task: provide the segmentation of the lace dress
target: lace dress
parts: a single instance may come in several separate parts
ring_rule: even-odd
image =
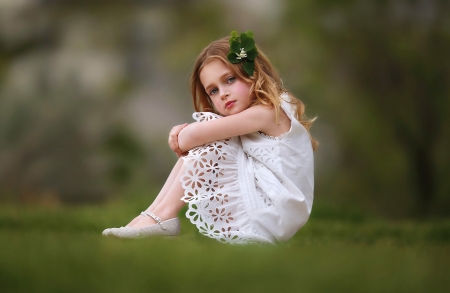
[[[193,149],[183,158],[186,169],[180,180],[185,191],[182,200],[188,204],[187,217],[199,229],[200,233],[225,243],[250,243],[254,242],[273,243],[289,240],[307,221],[311,211],[313,199],[313,153],[309,136],[306,130],[295,118],[288,102],[290,98],[288,93],[281,94],[283,100],[282,107],[291,121],[291,129],[286,133],[277,137],[271,137],[258,132],[213,142]],[[195,112],[192,117],[199,122],[218,119],[222,116],[207,112]]]

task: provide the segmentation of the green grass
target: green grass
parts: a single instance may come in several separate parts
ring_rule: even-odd
[[[125,204],[117,202],[104,206],[69,207],[54,209],[11,206],[0,207],[0,292],[248,292],[445,292],[450,290],[450,281],[448,277],[450,258],[450,221],[429,221],[425,222],[403,221],[394,222],[321,212],[320,207],[317,213],[291,241],[277,246],[241,245],[225,245],[200,235],[181,214],[183,228],[180,236],[174,239],[159,238],[135,240],[103,238],[100,232],[106,227],[122,225],[141,210],[141,203]]]

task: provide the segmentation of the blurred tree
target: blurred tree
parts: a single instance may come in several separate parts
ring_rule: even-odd
[[[56,194],[63,199],[94,200],[112,194],[106,191],[131,184],[136,176],[147,182],[159,183],[165,179],[174,159],[166,145],[165,128],[173,123],[189,121],[188,74],[194,58],[205,45],[235,29],[239,31],[254,30],[258,42],[280,71],[287,88],[307,103],[307,115],[319,114],[319,119],[311,131],[323,144],[317,154],[317,204],[327,200],[390,216],[406,216],[415,211],[423,215],[434,213],[450,214],[450,182],[447,178],[450,172],[450,119],[446,113],[449,106],[449,30],[449,3],[442,0],[399,0],[395,1],[355,0],[264,0],[256,7],[253,1],[240,5],[239,1],[214,0],[87,1],[24,1],[5,1],[0,8],[0,198],[26,188],[26,194],[47,193]]]
[[[0,3],[0,73],[3,77],[0,81],[0,200],[12,200],[21,202],[36,203],[51,201],[58,202],[87,202],[100,201],[112,195],[114,190],[133,180],[142,169],[149,156],[148,151],[144,152],[141,144],[119,113],[123,111],[124,99],[136,85],[125,73],[124,58],[120,46],[114,47],[128,36],[129,30],[108,34],[113,28],[122,27],[132,30],[128,16],[138,8],[123,3],[115,2],[115,7],[109,10],[94,9],[107,5],[107,2],[92,6],[87,3],[72,1],[66,3],[26,1]],[[149,174],[165,171],[165,168],[157,168]]]
[[[145,154],[138,143],[128,130],[123,128],[123,126],[114,126],[105,136],[105,141],[103,142],[103,146],[107,154],[114,159],[110,168],[109,173],[111,180],[117,184],[123,184],[129,181],[132,177],[133,169],[137,168],[145,157]]]
[[[448,150],[450,134],[450,117],[447,112],[450,105],[450,14],[450,3],[444,0],[426,1],[347,1],[291,1],[291,18],[300,11],[308,11],[309,15],[301,13],[300,28],[293,28],[294,32],[304,29],[309,32],[307,40],[312,41],[324,48],[318,62],[317,79],[323,86],[325,116],[335,125],[343,148],[341,167],[343,174],[336,177],[348,183],[336,182],[335,194],[354,194],[353,198],[362,197],[391,215],[408,213],[408,203],[413,199],[413,212],[422,215],[430,215],[435,212],[450,213],[448,196],[450,192],[448,181],[450,157]]]

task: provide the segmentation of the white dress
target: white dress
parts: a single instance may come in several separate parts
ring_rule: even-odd
[[[226,243],[250,243],[254,242],[273,243],[289,240],[307,221],[311,212],[313,197],[314,174],[313,153],[310,138],[305,128],[295,119],[287,93],[283,93],[281,97],[283,101],[281,106],[291,121],[291,129],[279,137],[270,137],[258,132],[213,142],[193,149],[183,158],[186,169],[180,180],[185,191],[182,200],[188,204],[186,215],[202,234]],[[192,117],[199,122],[215,119],[221,119],[219,115],[207,112],[195,112]]]

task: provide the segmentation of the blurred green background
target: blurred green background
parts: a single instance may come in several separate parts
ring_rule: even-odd
[[[312,292],[364,291],[373,292],[439,292],[449,284],[441,273],[448,271],[450,235],[450,114],[450,2],[442,0],[227,0],[131,0],[127,1],[47,0],[0,0],[0,288],[1,292],[62,291],[117,291],[143,291],[156,282],[152,292],[205,291],[215,285],[223,290],[264,291],[282,290]],[[194,61],[201,49],[213,40],[230,34],[231,30],[254,30],[256,43],[265,51],[283,78],[285,87],[306,103],[308,116],[318,118],[310,132],[322,143],[315,155],[316,165],[315,201],[311,220],[290,243],[277,248],[257,247],[226,247],[203,238],[185,221],[183,235],[175,242],[119,242],[100,238],[102,228],[122,225],[150,203],[165,180],[176,158],[167,145],[167,135],[173,125],[191,121],[192,108],[188,80]],[[175,285],[170,278],[171,266],[180,282]],[[242,275],[251,275],[255,282],[245,283]],[[381,283],[390,276],[398,276],[387,283]],[[233,284],[233,279],[239,288],[217,284]],[[246,265],[235,266],[242,261],[246,257]],[[40,270],[44,262],[48,270]],[[131,272],[122,272],[127,265]]]

